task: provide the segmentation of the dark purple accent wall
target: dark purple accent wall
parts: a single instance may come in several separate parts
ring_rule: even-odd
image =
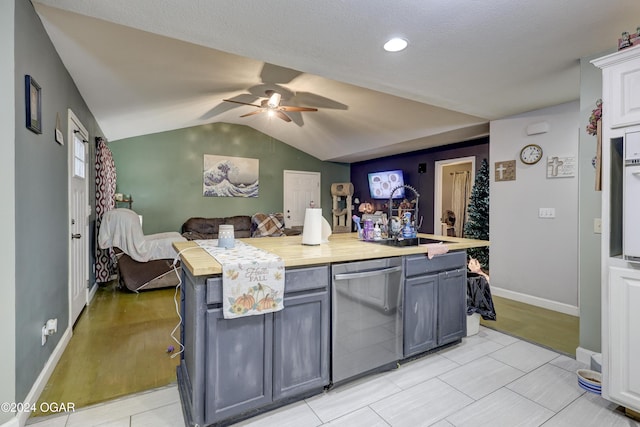
[[[475,156],[476,160],[476,174],[479,169],[483,159],[489,160],[489,136],[479,139],[428,149],[360,162],[351,164],[351,181],[354,186],[354,198],[358,197],[361,202],[368,201],[374,204],[376,210],[387,211],[387,200],[374,200],[370,198],[367,177],[367,173],[395,169],[403,169],[405,183],[415,188],[420,195],[419,204],[419,213],[423,218],[421,233],[433,233],[434,177],[434,167],[436,161]],[[419,174],[419,166],[422,163],[426,164],[426,172]]]

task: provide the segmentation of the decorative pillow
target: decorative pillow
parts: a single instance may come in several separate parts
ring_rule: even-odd
[[[255,231],[253,232],[252,237],[275,237],[284,235],[284,218],[282,213],[268,214],[257,213],[252,216],[252,223],[254,226]]]

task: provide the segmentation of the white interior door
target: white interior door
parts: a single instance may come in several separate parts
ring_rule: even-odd
[[[69,109],[68,126],[69,177],[68,184],[69,216],[69,295],[70,317],[70,325],[74,324],[87,302],[89,274],[89,236],[88,217],[90,213],[88,198],[88,132],[73,113]]]
[[[283,182],[284,196],[284,209],[285,223],[286,227],[303,226],[305,211],[313,200],[315,207],[321,207],[320,190],[321,174],[317,172],[297,171],[285,170]]]

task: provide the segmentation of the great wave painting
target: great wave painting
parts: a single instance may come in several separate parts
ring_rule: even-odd
[[[259,177],[259,160],[257,159],[211,155],[204,154],[204,161],[203,184],[203,196],[218,197],[258,197]]]

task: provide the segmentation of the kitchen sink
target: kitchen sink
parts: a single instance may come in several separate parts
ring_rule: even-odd
[[[402,247],[409,246],[414,246],[423,244],[442,243],[443,241],[435,239],[420,237],[414,238],[405,238],[400,240],[396,239],[392,239],[372,240],[367,242],[382,244],[390,246]]]

